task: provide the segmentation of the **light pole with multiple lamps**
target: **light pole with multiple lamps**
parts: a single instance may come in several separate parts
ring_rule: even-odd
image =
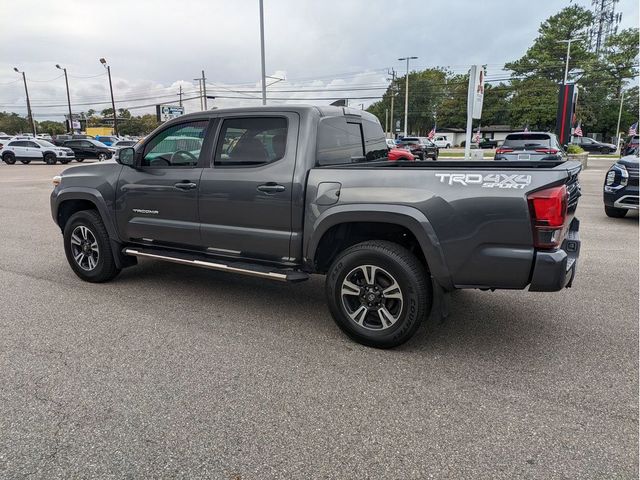
[[[570,53],[571,43],[575,41],[579,41],[585,39],[582,37],[574,37],[576,38],[571,38],[567,40],[558,40],[557,43],[565,43],[567,44],[567,48],[565,65],[564,80],[564,84],[567,84],[569,67]]]
[[[14,67],[14,71],[22,75],[25,89],[26,98],[28,115],[29,121],[31,125],[34,138],[36,135],[36,128],[34,119],[32,113],[26,78],[25,72],[20,70],[16,67]]]
[[[70,95],[68,79],[67,72],[66,68],[61,67],[58,63],[55,68],[63,70],[65,78],[66,90],[68,103],[69,123],[68,122],[69,128],[69,132],[73,134],[73,123],[71,106],[70,99]]]
[[[400,61],[406,61],[406,76],[405,97],[405,101],[404,122],[404,137],[408,136],[408,114],[409,76],[409,61],[413,59],[417,59],[419,57],[413,56],[409,57],[405,57],[397,59]]]
[[[100,58],[99,60],[102,65],[107,69],[111,99],[113,113],[114,129],[114,135],[118,137],[117,118],[113,93],[112,82],[111,78],[110,67],[107,63],[105,58]]]

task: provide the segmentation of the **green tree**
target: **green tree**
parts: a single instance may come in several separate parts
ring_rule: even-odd
[[[538,30],[539,35],[523,57],[515,61],[507,63],[505,67],[513,72],[513,77],[534,77],[547,79],[557,83],[562,82],[564,77],[567,45],[561,41],[585,35],[588,28],[593,23],[593,15],[588,9],[574,5],[563,9],[543,22]],[[582,69],[595,60],[595,55],[589,51],[586,41],[576,41],[571,43],[570,69],[578,68]]]
[[[15,134],[25,132],[30,132],[31,128],[28,120],[24,117],[20,116],[16,113],[0,112],[0,132],[3,132],[7,134]]]
[[[47,121],[38,122],[37,128],[40,133],[47,133],[51,135],[63,134],[67,131],[66,124],[63,122]]]

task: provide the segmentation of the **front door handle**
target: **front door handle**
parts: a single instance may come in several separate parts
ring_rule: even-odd
[[[268,182],[268,183],[261,185],[257,186],[257,190],[266,193],[274,193],[281,192],[285,191],[285,186],[277,184],[274,182]]]
[[[192,182],[184,181],[174,184],[174,187],[183,190],[191,190],[196,188],[197,184]]]

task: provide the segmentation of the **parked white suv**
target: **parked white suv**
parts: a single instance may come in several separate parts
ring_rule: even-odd
[[[62,147],[58,147],[48,141],[39,139],[12,139],[1,147],[0,151],[0,155],[3,161],[8,164],[14,164],[17,160],[25,164],[27,164],[34,160],[41,160],[49,165],[53,165],[58,161],[65,165],[75,158],[75,154],[70,148]]]
[[[450,148],[451,146],[451,142],[448,138],[447,135],[436,135],[432,140],[432,142],[436,144],[437,147],[442,148]]]

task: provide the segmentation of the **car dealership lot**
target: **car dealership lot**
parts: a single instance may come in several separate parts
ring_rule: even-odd
[[[49,215],[50,178],[64,168],[59,166],[0,164],[0,279],[2,283],[0,354],[0,478],[140,477],[223,478],[489,478],[635,478],[638,474],[638,214],[614,220],[604,215],[601,188],[606,170],[613,159],[593,160],[581,176],[583,193],[577,213],[581,221],[582,252],[574,288],[557,293],[460,291],[452,295],[451,317],[443,324],[432,322],[405,346],[389,351],[374,350],[351,342],[336,328],[325,305],[322,277],[295,286],[145,260],[109,284],[86,284],[74,276],[64,257],[61,236]]]

